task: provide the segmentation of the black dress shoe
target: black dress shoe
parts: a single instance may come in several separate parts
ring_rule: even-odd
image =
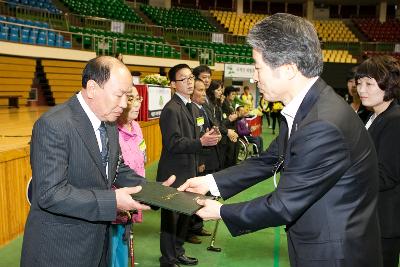
[[[211,233],[206,230],[203,228],[198,232],[196,232],[196,235],[201,236],[211,236]]]
[[[161,264],[160,267],[181,267],[177,264],[168,264],[170,265]]]
[[[197,265],[198,263],[198,259],[193,257],[189,257],[184,254],[182,255],[178,257],[177,256],[177,261],[179,264],[186,265]]]
[[[186,238],[186,242],[194,244],[201,244],[202,242],[197,236],[193,235],[191,236]]]

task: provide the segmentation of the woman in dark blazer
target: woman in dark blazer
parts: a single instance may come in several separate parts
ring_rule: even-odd
[[[379,177],[379,188],[378,209],[381,231],[381,239],[383,258],[385,267],[397,267],[399,262],[400,242],[400,107],[396,99],[399,95],[400,85],[400,62],[394,58],[389,56],[377,56],[368,59],[359,66],[356,71],[356,80],[358,93],[364,106],[372,108],[373,112],[366,124],[366,126],[373,140],[378,155]]]
[[[229,121],[224,113],[222,109],[222,105],[221,98],[223,94],[222,86],[220,82],[216,81],[212,81],[206,93],[209,100],[208,104],[211,110],[216,125],[218,126],[222,136],[221,140],[218,144],[218,150],[220,162],[220,167],[225,168],[227,148],[229,143],[231,143],[239,137],[232,127],[229,127]]]

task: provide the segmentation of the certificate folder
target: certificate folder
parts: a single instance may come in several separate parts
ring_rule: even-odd
[[[159,207],[165,209],[188,215],[192,215],[203,206],[197,204],[197,199],[203,199],[210,198],[199,194],[188,192],[183,192],[179,191],[175,188],[164,186],[160,183],[154,182],[148,182],[142,185],[142,189],[140,192],[131,195],[133,199],[143,203]]]

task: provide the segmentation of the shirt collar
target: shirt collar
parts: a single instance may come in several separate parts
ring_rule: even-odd
[[[177,92],[174,93],[183,101],[186,106],[187,103],[191,103],[191,102],[190,98],[189,100],[187,99]]]
[[[202,109],[202,105],[197,104],[197,103],[192,101],[192,103],[193,103],[200,109]]]
[[[81,92],[80,91],[77,95],[77,98],[90,121],[95,132],[96,131],[97,131],[100,126],[101,122],[93,112],[87,104],[84,99]]]
[[[307,86],[302,90],[284,107],[281,112],[284,117],[285,117],[287,121],[293,121],[298,110],[300,106],[306,95],[316,81],[319,77],[313,77],[309,82]]]
[[[137,135],[135,132],[136,131],[129,132],[129,131],[125,129],[123,125],[119,125],[117,126],[119,130],[119,131],[123,133],[125,135],[127,135],[133,137]],[[133,122],[131,124],[132,129],[134,129]]]

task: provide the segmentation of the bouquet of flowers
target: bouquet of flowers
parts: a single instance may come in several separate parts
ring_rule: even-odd
[[[141,81],[145,84],[153,84],[160,85],[164,87],[168,86],[169,82],[169,81],[165,76],[161,76],[158,74],[152,74],[144,77]]]

